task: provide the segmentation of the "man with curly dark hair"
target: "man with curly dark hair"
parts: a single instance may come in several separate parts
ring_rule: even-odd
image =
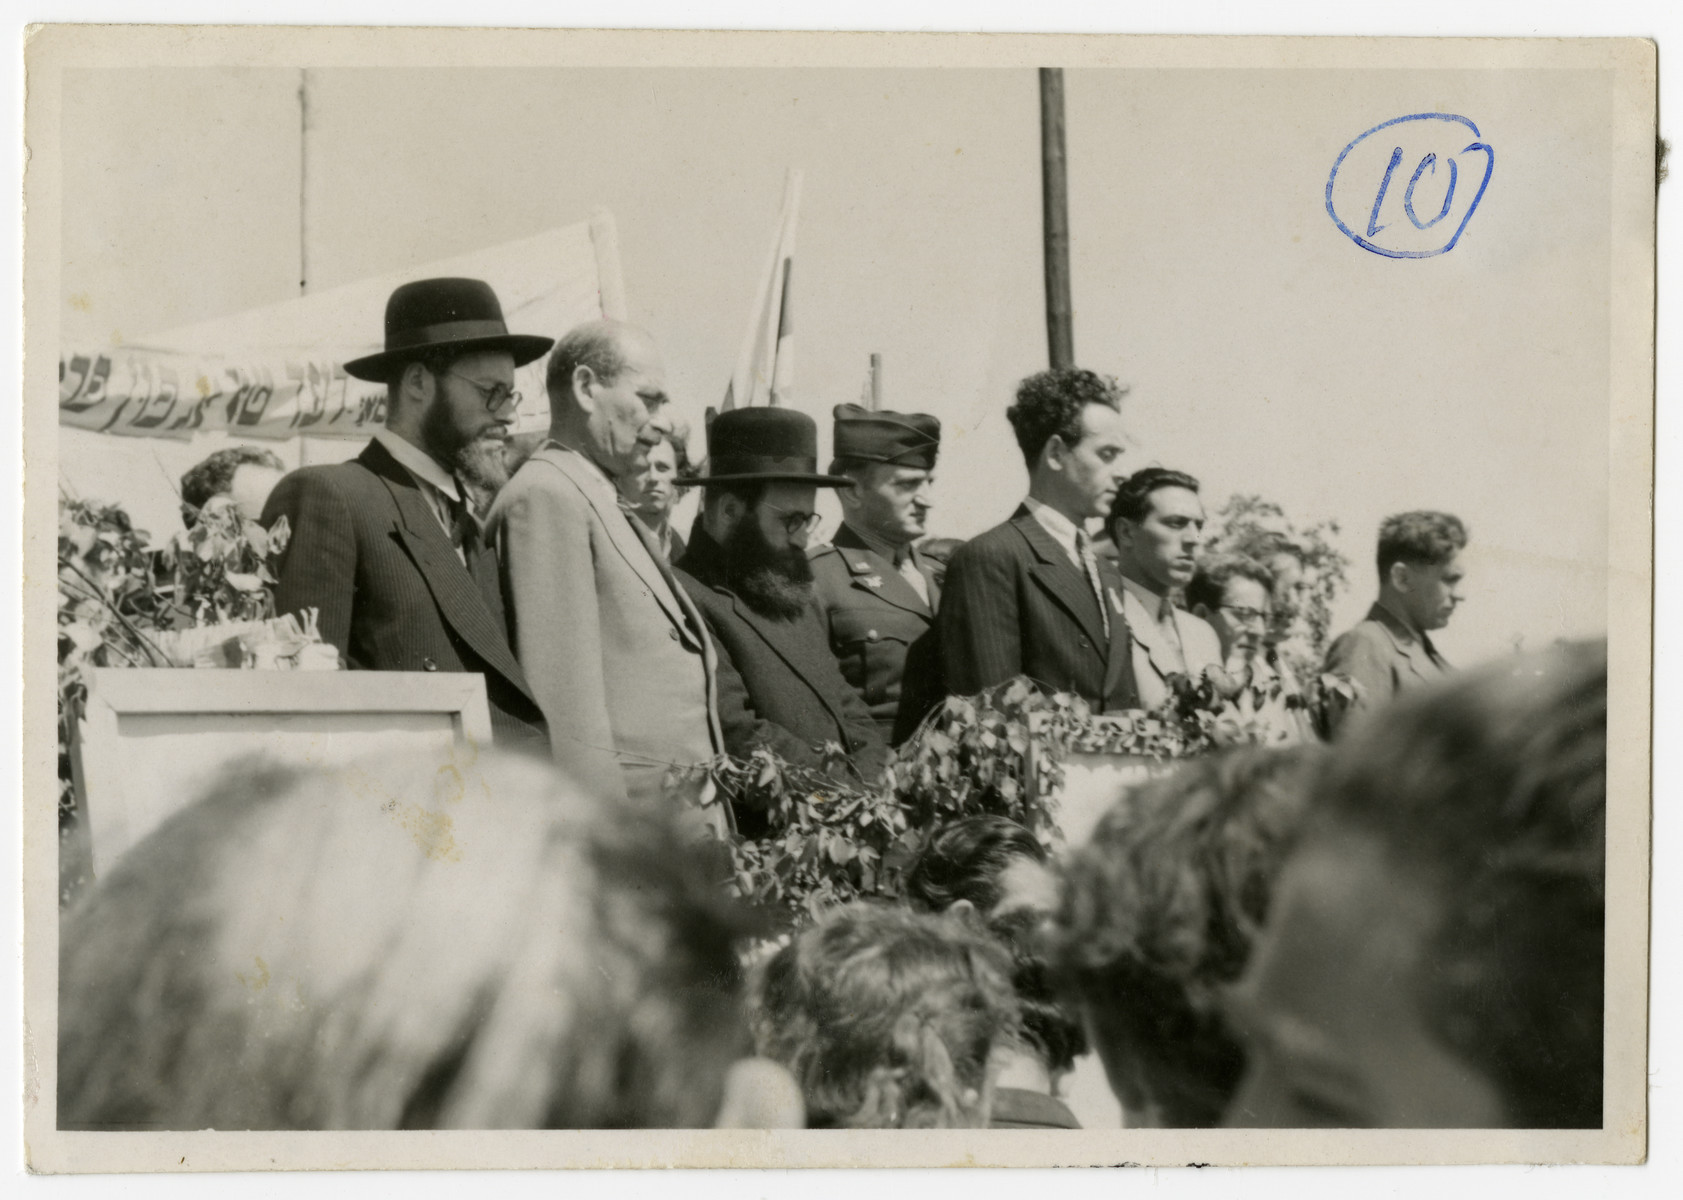
[[[1003,1058],[996,1084],[992,1128],[1079,1128],[1079,1122],[1061,1098],[1062,1084],[1088,1046],[1080,1024],[1052,989],[1038,935],[1057,898],[1055,884],[1047,869],[1048,852],[1025,826],[999,815],[980,814],[945,823],[926,842],[906,873],[905,893],[913,905],[928,911],[968,915],[984,925],[1012,955],[1012,983],[1021,1006],[1022,1038]]]
[[[247,445],[240,445],[216,451],[184,473],[179,483],[184,524],[190,529],[197,521],[199,513],[206,503],[218,495],[230,495],[245,519],[254,521],[259,519],[268,496],[287,470],[285,463],[273,450]]]
[[[1268,929],[1228,1007],[1249,1051],[1249,1068],[1226,1123],[1241,1126],[1421,1128],[1599,1128],[1603,1126],[1607,660],[1605,643],[1590,642],[1503,662],[1395,705],[1385,721],[1368,723],[1334,750],[1314,790],[1311,814],[1280,879]]]
[[[1114,567],[1095,553],[1087,524],[1105,515],[1127,470],[1124,464],[1125,438],[1120,408],[1124,392],[1114,380],[1091,371],[1071,368],[1045,371],[1023,380],[1007,413],[1030,472],[1029,495],[1009,520],[960,547],[950,560],[937,627],[948,693],[967,696],[1019,676],[1027,676],[1046,690],[1078,694],[1098,712],[1137,707],[1129,630],[1122,612],[1121,583]]]
[[[991,1112],[995,1050],[1016,1038],[1018,1015],[1007,956],[993,939],[958,916],[938,916],[856,902],[830,911],[764,965],[756,990],[755,1037],[760,1054],[788,1068],[802,1088],[810,1128],[950,1128],[987,1126]]]
[[[1218,1125],[1243,1074],[1243,1051],[1224,1023],[1221,1003],[1226,989],[1241,976],[1268,912],[1273,887],[1306,807],[1307,773],[1319,750],[1299,746],[1288,750],[1243,749],[1196,761],[1131,793],[1106,814],[1087,843],[1066,863],[1064,899],[1050,936],[1053,973],[1079,1004],[1088,1030],[1129,1126],[1194,1128]]]
[[[1387,517],[1379,528],[1377,562],[1380,584],[1379,597],[1362,622],[1336,639],[1329,649],[1325,671],[1355,684],[1355,699],[1328,714],[1329,725],[1335,734],[1352,716],[1369,714],[1402,694],[1441,680],[1451,670],[1428,635],[1445,626],[1463,597],[1460,587],[1465,573],[1458,557],[1468,542],[1468,531],[1459,518],[1444,512],[1413,511]]]

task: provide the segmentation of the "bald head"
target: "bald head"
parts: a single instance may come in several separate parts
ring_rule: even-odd
[[[644,329],[605,318],[575,326],[560,339],[550,357],[547,370],[547,387],[551,404],[551,437],[589,456],[611,476],[617,477],[629,471],[643,446],[657,442],[669,428],[664,361],[654,340]]]

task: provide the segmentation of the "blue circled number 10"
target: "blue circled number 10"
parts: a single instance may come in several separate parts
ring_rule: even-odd
[[[1462,146],[1467,130],[1480,139],[1478,128],[1467,118],[1452,114],[1428,113],[1397,118],[1370,129],[1345,147],[1336,160],[1326,186],[1326,209],[1341,231],[1364,249],[1391,258],[1422,258],[1443,254],[1454,247],[1482,198],[1493,173],[1494,152],[1482,139]],[[1447,227],[1447,239],[1439,228],[1455,212],[1460,173],[1457,155],[1482,154],[1484,168],[1477,187],[1457,221]],[[1408,224],[1381,221],[1381,213],[1399,170],[1410,156],[1400,143],[1415,142],[1415,153],[1426,145],[1404,187],[1402,208]],[[1436,181],[1443,174],[1443,199],[1437,212],[1423,218],[1414,201],[1423,181]],[[1381,171],[1378,166],[1386,141],[1394,143]],[[1365,219],[1346,220],[1340,209],[1351,216],[1365,208]],[[1395,130],[1391,137],[1377,140],[1372,136],[1386,130]],[[1372,195],[1371,208],[1365,202]]]

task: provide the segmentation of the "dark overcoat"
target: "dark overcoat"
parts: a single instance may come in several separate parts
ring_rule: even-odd
[[[745,757],[761,746],[771,749],[792,765],[821,768],[825,742],[836,742],[844,749],[860,779],[875,783],[887,761],[887,746],[859,695],[849,686],[829,648],[821,615],[814,603],[797,620],[775,620],[757,612],[725,581],[721,549],[705,532],[696,529],[675,574],[702,612],[721,654],[718,675],[718,703],[725,744],[732,756]]]
[[[261,521],[268,527],[284,514],[292,534],[279,560],[276,611],[282,614],[315,607],[322,639],[335,645],[350,669],[466,672],[484,675],[494,738],[499,746],[548,755],[549,739],[543,714],[509,645],[503,605],[497,590],[494,550],[482,547],[482,579],[470,574],[410,473],[376,440],[351,462],[303,468],[284,477],[268,498]]]

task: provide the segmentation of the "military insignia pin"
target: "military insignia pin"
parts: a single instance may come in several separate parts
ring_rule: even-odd
[[[878,589],[882,587],[883,583],[882,577],[876,574],[861,577],[861,582],[866,586],[873,589]]]

